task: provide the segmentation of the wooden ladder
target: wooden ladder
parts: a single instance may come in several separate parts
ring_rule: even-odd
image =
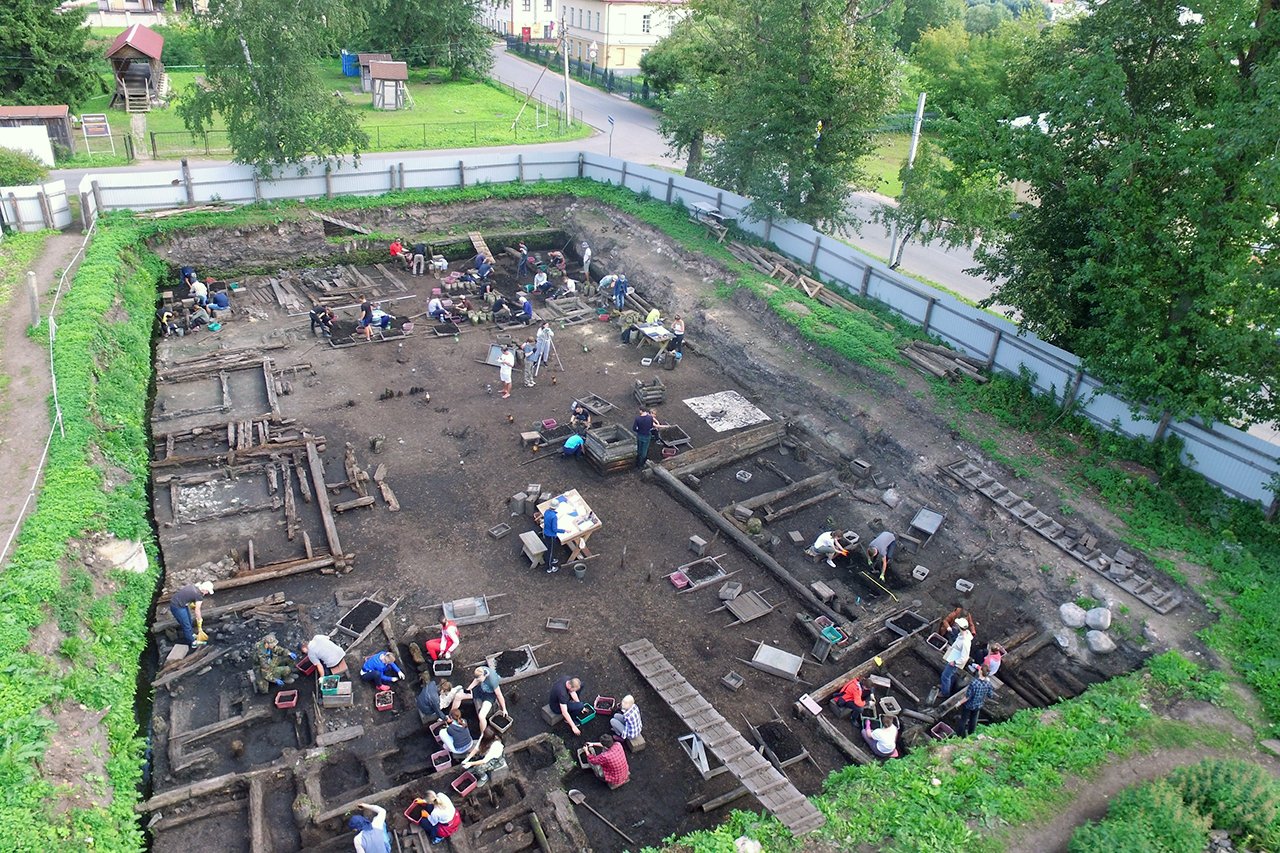
[[[125,100],[125,109],[127,113],[146,113],[150,111],[151,107],[149,95],[146,89],[140,90],[132,90],[126,87],[124,90]]]

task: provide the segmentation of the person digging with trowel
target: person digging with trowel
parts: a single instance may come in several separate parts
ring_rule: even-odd
[[[202,629],[202,618],[201,605],[204,597],[214,594],[213,582],[205,581],[195,584],[189,584],[179,589],[170,599],[170,611],[183,633],[184,641],[194,649],[207,643],[208,638]],[[193,631],[193,616],[195,625]]]
[[[836,532],[832,531],[825,531],[818,536],[807,552],[812,557],[824,556],[829,567],[835,567],[834,557],[837,553],[844,557],[848,555],[848,550],[842,547]]]
[[[279,645],[275,634],[267,634],[255,644],[254,651],[255,661],[254,678],[256,691],[261,694],[267,694],[272,684],[279,686],[294,683],[295,677],[291,661],[296,659],[296,654],[287,651]]]

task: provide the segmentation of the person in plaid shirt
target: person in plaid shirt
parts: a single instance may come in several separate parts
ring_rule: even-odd
[[[975,732],[979,713],[985,701],[995,690],[989,678],[990,672],[988,665],[984,664],[979,667],[978,677],[969,684],[966,691],[966,697],[963,707],[960,736],[967,736]]]
[[[587,747],[594,747],[598,749],[593,754],[589,748],[586,760],[597,768],[595,772],[612,788],[617,788],[629,780],[629,769],[625,753],[621,744],[615,741],[611,735],[605,734],[598,743],[588,743]]]
[[[625,740],[629,740],[641,734],[643,726],[639,709],[632,695],[628,695],[623,697],[620,703],[621,713],[613,717],[610,721],[611,727],[617,737]]]

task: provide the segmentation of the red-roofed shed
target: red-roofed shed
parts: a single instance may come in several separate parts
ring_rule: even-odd
[[[105,56],[111,63],[117,86],[109,107],[120,106],[128,112],[149,112],[152,106],[161,106],[168,89],[167,80],[161,60],[164,38],[156,32],[137,23],[118,35]]]
[[[68,105],[44,106],[0,106],[0,127],[41,126],[45,128],[51,141],[65,147],[74,155],[75,143]]]

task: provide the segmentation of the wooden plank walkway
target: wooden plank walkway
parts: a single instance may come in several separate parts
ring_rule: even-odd
[[[478,254],[482,254],[489,258],[494,258],[493,254],[489,248],[480,232],[469,232],[468,236],[472,243]]]
[[[730,724],[714,708],[666,659],[646,638],[619,646],[620,650],[686,725],[759,802],[798,837],[823,826],[827,818],[802,794]]]

